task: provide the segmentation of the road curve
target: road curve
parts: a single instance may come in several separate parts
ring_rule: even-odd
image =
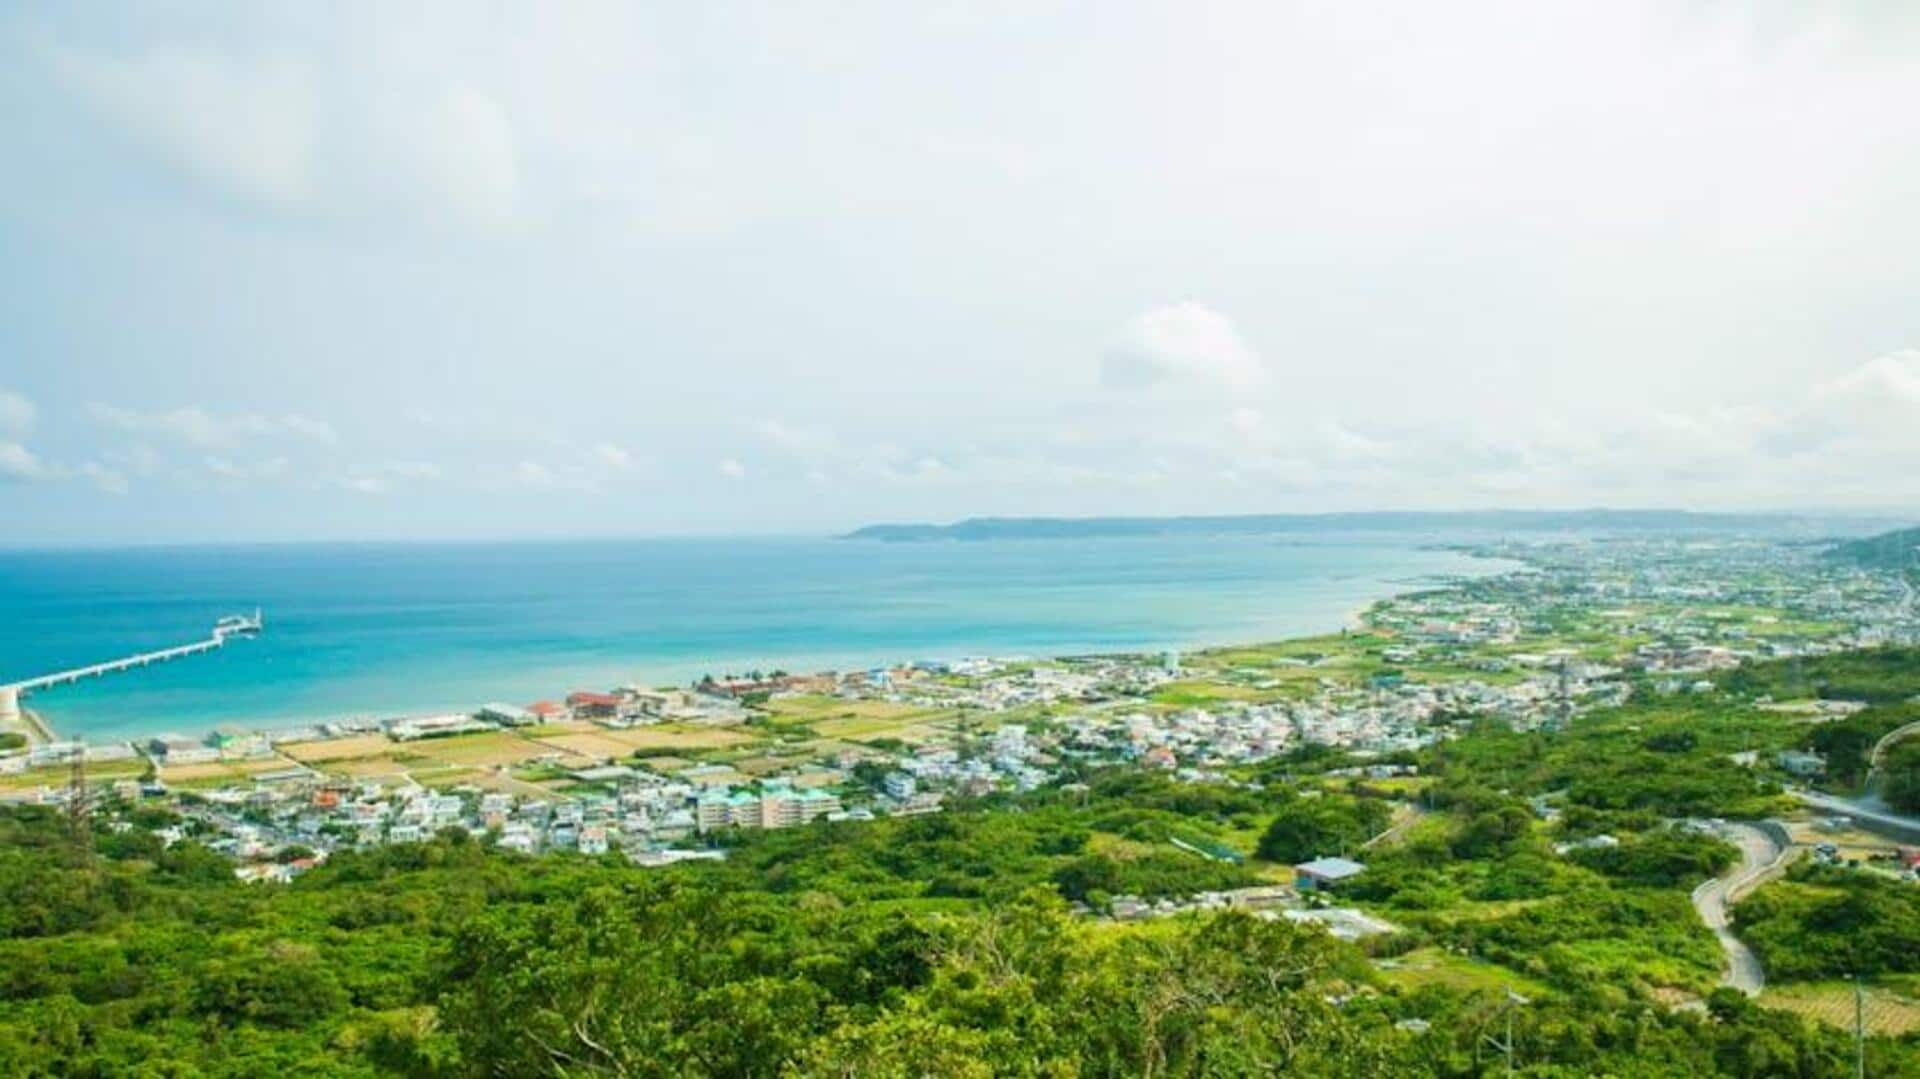
[[[1731,932],[1729,911],[1730,897],[1735,898],[1757,878],[1775,865],[1785,851],[1767,831],[1747,823],[1729,822],[1719,827],[1720,834],[1739,848],[1741,863],[1720,876],[1704,882],[1692,892],[1692,902],[1703,923],[1714,933],[1727,959],[1721,983],[1749,995],[1756,996],[1765,986],[1764,970],[1752,950]]]

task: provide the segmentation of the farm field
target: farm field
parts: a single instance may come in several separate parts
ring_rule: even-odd
[[[825,696],[774,697],[761,707],[774,717],[811,723],[818,729],[821,721],[850,721],[899,722],[944,714],[946,709],[902,702],[873,700],[850,700]]]
[[[303,764],[383,755],[391,752],[394,744],[384,734],[367,734],[347,738],[285,744],[276,747],[280,753]]]
[[[1394,959],[1380,961],[1377,965],[1384,979],[1410,989],[1436,985],[1467,992],[1509,989],[1526,996],[1539,996],[1549,991],[1543,985],[1501,966],[1447,953],[1437,948],[1428,947],[1416,950]]]
[[[1852,1031],[1855,1019],[1855,1001],[1853,985],[1842,982],[1815,983],[1769,986],[1758,999],[1763,1006],[1789,1011],[1843,1030]],[[1894,1036],[1920,1031],[1920,1001],[1886,988],[1869,986],[1865,990],[1861,1013],[1867,1033]]]
[[[1161,687],[1153,693],[1152,700],[1157,704],[1180,708],[1203,707],[1224,702],[1254,701],[1272,697],[1272,693],[1229,683],[1194,680],[1171,682]]]
[[[449,765],[492,766],[511,764],[554,752],[557,748],[505,730],[404,743],[404,752],[410,756],[416,756]]]
[[[204,763],[161,767],[158,771],[160,779],[169,783],[188,782],[209,779],[243,779],[260,773],[283,770],[294,766],[293,762],[277,757],[256,760]]]
[[[71,775],[71,769],[67,764],[31,769],[17,773],[0,776],[0,790],[29,790],[44,786],[64,786]],[[126,761],[90,763],[86,767],[89,780],[96,782],[106,782],[126,778],[137,778],[144,774],[147,766],[143,758]]]

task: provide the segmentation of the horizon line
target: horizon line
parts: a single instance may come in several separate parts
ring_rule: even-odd
[[[872,521],[833,529],[745,529],[728,531],[486,534],[426,534],[410,536],[340,536],[317,538],[265,537],[232,539],[84,540],[11,542],[0,538],[0,553],[322,546],[507,545],[545,543],[620,543],[624,542],[772,539],[841,539],[868,528],[947,528],[971,522],[1057,522],[1214,520],[1225,521],[1265,518],[1298,518],[1495,515],[1670,514],[1707,518],[1735,517],[1822,520],[1920,521],[1920,512],[1886,507],[1871,508],[1808,507],[1765,509],[1698,509],[1670,506],[1596,504],[1572,508],[1512,507],[1507,506],[1404,509],[1287,510],[1203,513],[972,514],[939,521],[917,520]]]

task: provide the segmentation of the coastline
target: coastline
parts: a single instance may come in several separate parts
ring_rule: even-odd
[[[1510,558],[1461,550],[1482,563],[1496,563],[1480,574],[1447,574],[1390,581],[1395,590],[1346,610],[1335,625],[1293,634],[1247,638],[1219,638],[1184,643],[1109,649],[1054,648],[1040,653],[999,653],[990,649],[968,653],[1005,661],[1057,661],[1149,657],[1161,651],[1196,653],[1266,645],[1336,633],[1365,631],[1368,616],[1377,608],[1420,591],[1454,586],[1461,580],[1497,576],[1524,567],[1524,563]],[[279,735],[327,726],[373,730],[393,721],[456,714],[470,714],[487,702],[471,700],[434,706],[400,709],[371,708],[302,717],[279,717],[259,722],[219,723],[201,730],[184,723],[168,729],[130,734],[114,733],[98,737],[80,734],[73,739],[102,745],[136,743],[167,734],[210,737],[225,726],[273,740]],[[57,730],[40,713],[22,706],[22,720],[43,745],[63,741]],[[860,662],[837,663],[817,670],[857,671],[890,665],[870,655]],[[806,669],[809,664],[763,658],[748,665],[762,669]],[[683,679],[658,679],[655,684],[676,685],[682,680],[691,685],[693,676]],[[733,663],[702,666],[716,674],[732,667]],[[554,694],[565,691],[556,676]]]
[[[22,706],[19,713],[23,727],[27,728],[27,733],[30,744],[48,744],[59,740],[54,730],[39,713],[32,709]]]
[[[509,689],[497,666],[484,680],[474,665],[446,667],[424,659],[418,667],[401,668],[401,680],[436,687],[429,693],[390,693],[396,679],[369,680],[358,700],[341,690],[324,706],[306,710],[292,693],[271,712],[246,701],[279,682],[272,654],[247,661],[249,678],[236,679],[231,715],[174,714],[165,693],[142,688],[142,718],[136,723],[101,721],[83,699],[61,702],[52,715],[36,713],[37,727],[52,741],[66,735],[95,745],[140,742],[165,734],[204,735],[231,729],[269,737],[326,724],[370,730],[392,720],[469,713],[494,700],[519,704],[584,688],[605,689],[623,685],[686,686],[704,675],[748,670],[861,671],[928,658],[1058,659],[1152,655],[1163,651],[1202,652],[1344,632],[1363,627],[1369,610],[1407,594],[1514,571],[1525,563],[1498,555],[1456,548],[1445,553],[1464,557],[1449,567],[1332,571],[1320,584],[1353,580],[1366,598],[1334,608],[1312,594],[1275,596],[1267,606],[1215,612],[1206,580],[1196,581],[1193,604],[1219,621],[1212,631],[1192,624],[1181,637],[1157,640],[1119,630],[1131,640],[1115,640],[1115,626],[1091,618],[1043,643],[983,625],[978,635],[942,631],[930,642],[906,632],[898,644],[846,638],[843,647],[780,651],[778,643],[754,652],[756,641],[743,641],[737,651],[718,641],[715,655],[733,650],[731,658],[701,659],[684,654],[625,660],[603,655],[551,656],[513,671]],[[1128,607],[1134,598],[1117,589],[1100,603]],[[195,687],[203,700],[225,691]],[[1426,544],[1408,550],[1442,553]],[[611,626],[609,637],[619,637],[622,627]]]

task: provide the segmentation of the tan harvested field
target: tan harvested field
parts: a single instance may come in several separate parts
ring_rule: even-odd
[[[751,743],[760,740],[754,734],[721,727],[673,726],[662,725],[606,733],[633,749],[722,749]]]
[[[378,756],[392,752],[394,744],[383,734],[369,734],[345,738],[282,745],[278,748],[281,753],[297,761],[308,763]]]
[[[512,764],[560,751],[561,747],[525,738],[516,733],[498,731],[406,743],[406,751],[444,765],[493,766]]]
[[[886,722],[899,722],[939,714],[943,709],[901,702],[874,700],[852,700],[829,696],[809,696],[773,698],[764,705],[765,710],[779,717],[813,722],[835,720],[874,720]]]
[[[1816,983],[1803,985],[1769,986],[1760,996],[1759,1003],[1767,1007],[1790,1011],[1830,1026],[1849,1031],[1853,1029],[1855,1010],[1854,992],[1851,985],[1844,983]],[[1920,1001],[1879,988],[1868,988],[1864,995],[1864,1004],[1861,1011],[1868,1033],[1895,1036],[1920,1031]]]
[[[424,786],[441,789],[465,785],[481,785],[481,779],[494,775],[492,771],[457,767],[413,772],[413,777]]]
[[[243,774],[218,761],[194,764],[166,766],[159,769],[159,775],[162,780],[168,782],[181,782],[220,777],[229,777]]]
[[[687,751],[729,748],[757,741],[752,736],[735,731],[718,728],[699,728],[681,729],[662,727],[649,727],[623,730],[594,729],[590,732],[539,738],[537,743],[581,757],[594,759],[627,757],[637,750],[654,750]]]
[[[57,788],[65,787],[71,778],[70,766],[59,765],[32,769],[19,773],[0,775],[0,790],[32,790],[43,786]],[[88,782],[108,782],[124,778],[136,778],[144,773],[146,765],[142,759],[128,761],[91,763],[87,767]]]
[[[268,757],[241,761],[225,762],[229,769],[246,775],[287,770],[297,767],[298,763],[278,755]]]
[[[953,732],[949,727],[923,724],[906,726],[892,731],[887,735],[914,746],[944,743],[952,740]]]
[[[1892,853],[1898,849],[1896,843],[1883,836],[1853,828],[1830,830],[1808,822],[1789,822],[1787,826],[1790,837],[1798,844],[1813,846],[1823,843],[1831,843],[1839,848],[1844,856],[1851,858],[1865,857],[1874,854]]]
[[[714,773],[690,777],[684,777],[697,786],[708,787],[729,786],[744,783],[747,777],[732,769],[728,768]]]
[[[590,733],[569,734],[540,738],[537,743],[563,751],[572,756],[596,759],[616,759],[630,755],[633,747],[609,736],[609,732]]]
[[[852,741],[828,739],[820,739],[800,746],[808,755],[821,758],[837,758],[843,754],[852,754],[855,759],[867,759],[884,760],[886,755]]]
[[[486,790],[501,792],[521,797],[544,797],[550,794],[549,790],[544,786],[516,778],[507,773],[483,770],[473,772],[463,781]]]
[[[638,763],[643,766],[661,775],[669,775],[682,769],[694,766],[695,762],[688,759],[668,756],[642,758]]]
[[[911,725],[911,719],[892,719],[873,717],[847,717],[820,720],[810,724],[815,733],[823,737],[855,740],[866,737],[889,736],[897,729]]]
[[[743,773],[755,776],[766,775],[780,771],[803,761],[801,757],[783,757],[767,755],[749,757],[731,762],[731,766]]]
[[[519,733],[527,737],[542,739],[559,735],[595,733],[604,730],[600,725],[584,720],[563,720],[520,729]]]
[[[323,769],[330,774],[359,778],[367,778],[385,775],[397,775],[405,772],[409,766],[390,756],[360,758],[331,762]]]

